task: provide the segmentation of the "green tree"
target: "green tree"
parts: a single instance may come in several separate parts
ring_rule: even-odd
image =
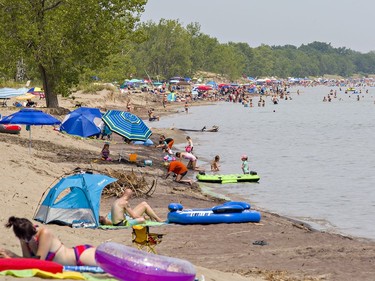
[[[79,74],[88,69],[92,69],[103,63],[109,54],[118,49],[118,43],[129,37],[129,33],[133,31],[145,4],[146,0],[39,0],[2,0],[0,6],[0,15],[2,19],[0,23],[0,53],[7,55],[7,60],[13,63],[22,58],[31,70],[37,70],[39,77],[43,82],[43,87],[46,94],[47,107],[58,107],[57,94],[67,94],[71,85],[78,83]]]
[[[186,28],[191,38],[191,42],[190,42],[192,50],[192,54],[191,58],[192,64],[192,72],[201,71],[212,71],[214,67],[213,62],[213,55],[214,51],[220,44],[217,39],[209,36],[200,32],[200,25],[197,23],[190,23]]]
[[[153,77],[157,77],[169,78],[176,75],[181,76],[191,72],[192,67],[191,56],[192,51],[190,41],[190,36],[186,29],[181,24],[178,20],[169,20],[161,19],[158,24],[151,22],[143,23],[140,28],[142,33],[144,33],[147,39],[143,43],[135,45],[134,49],[133,58],[137,67],[137,75],[141,75],[143,76],[147,73]]]
[[[253,51],[251,47],[246,43],[236,43],[230,42],[229,44],[235,47],[239,53],[241,53],[243,57],[243,63],[244,65],[242,70],[242,74],[244,74],[247,76],[253,76],[253,73],[251,73],[251,68],[253,63],[254,57]]]
[[[263,44],[261,46],[253,49],[254,57],[253,63],[250,68],[252,74],[253,72],[255,76],[271,76],[273,75],[274,63],[274,53],[271,47]]]
[[[213,67],[213,71],[221,74],[226,76],[233,81],[237,79],[242,75],[244,67],[244,55],[239,52],[235,47],[229,44],[220,44],[213,52],[212,60],[214,64]]]

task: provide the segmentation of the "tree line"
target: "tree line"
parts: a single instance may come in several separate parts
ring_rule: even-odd
[[[275,76],[280,78],[293,77],[302,77],[330,75],[338,75],[344,77],[349,77],[355,74],[366,76],[375,73],[375,51],[364,54],[344,47],[336,48],[332,47],[330,43],[314,42],[298,47],[292,45],[278,46],[263,45],[253,48],[246,43],[221,43],[215,38],[201,32],[199,23],[191,23],[185,27],[177,20],[168,20],[162,19],[157,23],[149,21],[140,25],[139,30],[144,36],[144,42],[131,45],[129,56],[134,65],[135,75],[142,77],[147,74],[153,77],[167,78],[173,76],[191,76],[198,71],[212,72],[224,75],[233,81],[244,75],[255,77]]]
[[[281,78],[290,77],[321,76],[325,74],[339,75],[345,77],[355,74],[367,75],[375,73],[375,52],[370,52],[365,54],[345,48],[333,48],[329,43],[315,42],[297,47],[291,45],[281,46],[272,46],[262,45],[253,49],[246,43],[221,43],[215,38],[201,32],[199,23],[190,23],[185,27],[177,20],[169,20],[163,19],[158,22],[139,22],[147,0],[103,0],[99,1],[87,0],[36,0],[32,1],[22,0],[2,0],[0,6],[0,76],[3,81],[14,79],[40,81],[45,92],[47,107],[58,107],[57,94],[69,95],[72,87],[84,81],[89,81],[94,77],[98,77],[107,82],[117,81],[121,83],[126,78],[148,78],[161,81],[173,76],[192,77],[198,71],[205,71],[220,74],[231,80],[235,80],[244,75],[253,77],[276,76]]]

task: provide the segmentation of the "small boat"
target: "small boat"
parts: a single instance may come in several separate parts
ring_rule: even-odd
[[[204,174],[199,174],[196,176],[197,180],[201,182],[222,183],[228,183],[249,182],[258,182],[260,179],[259,175],[256,174],[256,172],[252,172],[249,174],[229,174],[225,175],[215,174],[208,174],[210,175]]]
[[[355,88],[347,88],[346,91],[355,91]]]
[[[185,131],[196,132],[216,132],[220,129],[219,128],[218,126],[212,126],[212,128],[211,129],[207,129],[205,125],[203,128],[199,130],[200,129],[186,129],[180,128],[179,130]]]
[[[260,212],[252,210],[250,210],[250,204],[243,202],[226,202],[224,204],[210,208],[192,209],[188,209],[184,210],[182,205],[178,203],[173,203],[169,204],[168,208],[170,212],[168,214],[168,223],[185,224],[206,224],[229,223],[238,223],[255,222],[259,222],[261,218]]]
[[[0,124],[0,133],[17,134],[19,134],[21,130],[21,127],[18,125],[12,125]]]

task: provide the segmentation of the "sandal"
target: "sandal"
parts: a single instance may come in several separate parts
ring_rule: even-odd
[[[259,240],[255,241],[251,244],[256,245],[260,245],[261,246],[268,245],[268,243],[266,241],[262,240]]]

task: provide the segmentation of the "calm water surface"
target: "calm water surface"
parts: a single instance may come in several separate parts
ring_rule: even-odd
[[[320,86],[312,88],[300,88],[300,95],[296,94],[297,88],[291,88],[292,100],[283,100],[274,106],[268,97],[265,107],[245,107],[241,105],[224,102],[215,105],[190,108],[189,114],[182,113],[148,124],[152,127],[169,127],[199,129],[206,124],[207,128],[217,124],[221,129],[216,133],[190,133],[195,145],[194,150],[199,158],[198,165],[209,171],[209,161],[218,153],[221,157],[221,173],[241,173],[241,155],[245,153],[249,156],[250,169],[256,171],[261,177],[259,184],[250,183],[223,185],[210,184],[207,186],[222,194],[240,194],[258,207],[307,222],[320,229],[368,238],[375,239],[375,226],[374,222],[375,206],[375,172],[375,88],[369,88],[369,94],[362,93],[358,102],[355,95],[339,92],[339,88],[332,88],[337,91],[337,98],[329,102],[322,102],[324,96],[329,94],[330,87]],[[258,97],[254,97],[254,105],[257,105]]]

